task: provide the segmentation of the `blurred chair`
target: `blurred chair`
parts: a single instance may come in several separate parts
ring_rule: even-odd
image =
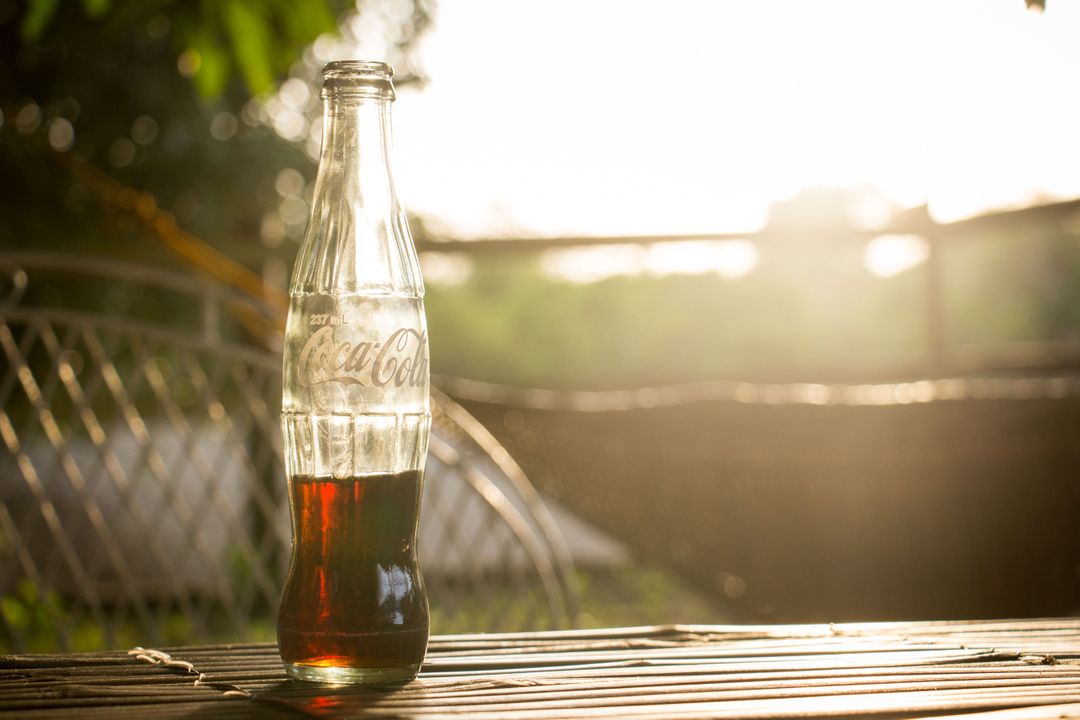
[[[0,254],[0,560],[0,648],[15,650],[121,647],[134,644],[272,638],[278,597],[288,561],[290,534],[279,420],[281,358],[274,314],[260,302],[223,284],[127,262],[42,254]],[[570,626],[575,622],[578,592],[571,559],[539,496],[506,451],[461,407],[437,392],[433,395],[433,429],[421,525],[420,552],[431,599],[434,631],[488,631]]]

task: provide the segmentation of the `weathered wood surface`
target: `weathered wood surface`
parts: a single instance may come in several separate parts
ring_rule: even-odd
[[[1019,720],[1080,716],[1080,619],[782,626],[681,626],[434,637],[420,679],[397,689],[375,691],[287,683],[273,644],[242,644],[62,655],[0,656],[0,716],[36,718],[176,717],[295,718],[301,717],[546,719],[551,718],[727,718],[866,716],[900,718],[941,715]]]

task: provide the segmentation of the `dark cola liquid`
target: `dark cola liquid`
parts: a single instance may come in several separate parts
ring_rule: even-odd
[[[416,556],[416,536],[423,472],[410,471],[392,474],[376,474],[343,479],[296,476],[288,479],[293,527],[293,555],[279,613],[278,636],[281,656],[291,675],[299,679],[336,682],[402,682],[414,678],[425,656],[429,626],[428,604]]]

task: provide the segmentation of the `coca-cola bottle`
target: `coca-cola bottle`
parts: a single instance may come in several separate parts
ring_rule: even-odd
[[[332,62],[324,68],[324,134],[310,221],[295,265],[284,350],[282,421],[292,523],[292,557],[279,612],[278,635],[281,657],[291,678],[320,682],[384,684],[414,679],[425,656],[429,627],[428,604],[416,554],[416,535],[430,422],[428,348],[423,300],[424,288],[405,213],[398,202],[390,169],[390,107],[395,97],[390,66],[379,62]]]

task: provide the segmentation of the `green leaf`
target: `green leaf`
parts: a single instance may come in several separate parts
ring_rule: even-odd
[[[325,0],[314,0],[300,4],[287,0],[268,0],[267,4],[270,8],[274,26],[278,31],[282,51],[273,58],[275,70],[282,74],[287,73],[293,58],[303,53],[304,48],[323,34],[338,34],[336,7]]]
[[[218,97],[223,93],[229,78],[230,66],[230,58],[225,48],[213,35],[207,32],[199,32],[193,39],[190,47],[199,54],[200,62],[198,70],[193,79],[200,95],[205,99],[213,99]]]
[[[198,14],[176,13],[173,18],[173,29],[180,41],[179,48],[192,51],[198,55],[198,64],[192,79],[198,93],[205,100],[215,99],[223,93],[230,77],[231,64],[227,48],[223,42],[216,13],[210,12],[203,12]]]
[[[59,5],[59,0],[30,0],[20,28],[21,36],[26,40],[38,40],[53,17]]]
[[[88,651],[97,650],[106,646],[107,641],[103,627],[99,625],[85,622],[81,622],[75,627],[72,640],[72,646],[75,651]]]
[[[293,46],[301,48],[312,42],[321,35],[327,33],[337,33],[338,29],[335,15],[325,1],[316,0],[298,5],[288,2],[279,2],[275,4],[275,13],[279,22],[285,28],[285,32]]]
[[[29,627],[30,620],[30,616],[27,610],[19,600],[12,596],[4,596],[0,598],[0,616],[2,616],[6,624],[17,629],[24,630]]]
[[[243,0],[229,0],[223,7],[223,16],[233,49],[233,53],[247,85],[253,94],[261,94],[272,89],[274,82],[273,64],[271,55],[270,30],[265,18],[260,14],[259,5]]]
[[[83,0],[84,9],[87,15],[92,18],[99,18],[105,15],[108,11],[111,4],[111,0]]]
[[[36,583],[29,578],[23,578],[18,583],[16,589],[17,595],[28,605],[33,605],[38,603],[40,594]]]
[[[303,22],[307,36],[304,40],[309,43],[323,33],[334,33],[338,31],[336,15],[325,2],[311,2],[304,5],[304,12],[297,15]]]

